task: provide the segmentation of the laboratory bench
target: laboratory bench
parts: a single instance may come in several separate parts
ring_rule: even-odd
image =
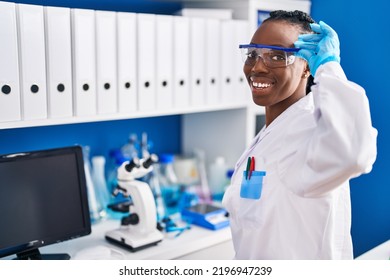
[[[96,223],[91,226],[92,231],[90,235],[40,248],[41,254],[59,254],[66,253],[70,255],[72,260],[82,260],[80,259],[93,260],[103,259],[112,260],[172,260],[176,259],[189,260],[207,260],[209,259],[222,260],[234,259],[234,251],[230,228],[228,227],[217,230],[211,230],[194,225],[188,230],[186,230],[176,237],[177,232],[169,233],[164,233],[164,239],[156,245],[139,251],[134,252],[109,242],[105,238],[105,233],[119,227],[120,220],[107,219]],[[354,260],[386,260],[390,259],[390,239],[359,256]],[[11,255],[3,259],[10,259],[15,258],[15,255]]]
[[[122,260],[160,260],[183,259],[191,260],[214,259],[220,260],[225,259],[233,259],[234,255],[233,244],[232,244],[230,228],[226,227],[218,230],[211,230],[194,225],[189,229],[182,232],[179,236],[175,237],[178,232],[164,233],[164,239],[156,245],[134,252],[131,251],[109,242],[105,239],[105,233],[120,227],[120,220],[108,219],[96,223],[92,225],[92,231],[90,235],[59,243],[40,248],[41,254],[59,254],[66,253],[70,255],[72,260],[84,259],[89,260],[105,259]],[[11,260],[15,255],[7,257]]]

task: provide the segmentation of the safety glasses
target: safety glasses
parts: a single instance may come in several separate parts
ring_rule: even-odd
[[[248,44],[244,45],[238,45],[241,50],[242,58],[245,65],[254,66],[256,63],[259,57],[261,57],[263,61],[264,65],[270,68],[277,68],[286,67],[294,63],[295,59],[295,55],[293,55],[301,49],[297,48],[286,48],[282,47],[265,45],[255,44]]]

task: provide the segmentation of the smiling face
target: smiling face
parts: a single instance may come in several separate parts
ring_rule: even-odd
[[[294,63],[285,67],[277,68],[270,68],[265,65],[260,57],[253,66],[245,65],[243,69],[252,92],[252,97],[255,104],[266,107],[266,120],[268,124],[291,105],[306,95],[306,90],[307,76],[309,70],[306,62],[300,58],[296,58]],[[277,46],[288,48],[294,48],[294,43],[298,38],[298,36],[301,32],[299,27],[283,21],[266,21],[259,27],[253,36],[250,44],[257,44]]]

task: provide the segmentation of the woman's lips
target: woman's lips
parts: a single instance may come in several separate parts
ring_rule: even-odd
[[[274,84],[274,82],[273,82],[268,79],[252,77],[250,77],[251,87],[254,89],[259,90],[263,90],[272,87]]]

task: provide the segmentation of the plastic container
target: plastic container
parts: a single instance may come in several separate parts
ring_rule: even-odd
[[[162,222],[162,220],[166,217],[166,213],[165,206],[163,199],[162,194],[158,172],[156,169],[157,165],[155,165],[153,169],[150,173],[146,175],[145,182],[147,182],[150,187],[154,197],[156,206],[157,218],[157,222]]]
[[[205,150],[195,149],[194,154],[196,158],[197,165],[199,173],[199,178],[200,178],[198,191],[197,192],[200,202],[205,203],[210,203],[212,199],[211,192],[209,185],[206,167],[206,159]]]
[[[213,197],[223,195],[226,186],[227,176],[228,167],[227,166],[224,158],[222,157],[217,157],[213,163],[209,166],[208,178],[209,182],[209,186],[211,193]]]
[[[110,195],[108,190],[107,183],[105,175],[105,168],[106,160],[104,156],[95,156],[91,158],[92,166],[92,178],[96,194],[96,196],[102,206],[103,206],[106,212],[109,201],[109,195]]]
[[[137,135],[135,134],[130,134],[127,143],[121,147],[120,151],[122,156],[127,160],[131,160],[134,157],[138,157],[139,152],[138,145]]]
[[[180,212],[179,205],[182,191],[178,183],[178,180],[173,167],[174,158],[174,154],[160,154],[159,157],[159,162],[155,166],[157,175],[161,190],[162,197],[164,202],[166,213],[168,216],[175,213]]]
[[[106,213],[104,205],[100,201],[96,191],[94,183],[92,177],[92,170],[89,156],[90,154],[90,149],[88,146],[84,146],[83,149],[84,168],[87,188],[87,192],[89,207],[90,218],[92,223],[95,223],[106,217]]]

